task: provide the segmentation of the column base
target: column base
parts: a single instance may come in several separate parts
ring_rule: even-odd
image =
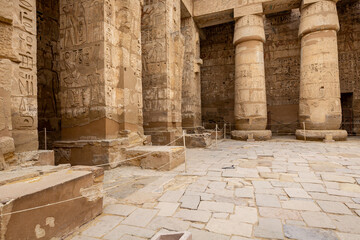
[[[146,131],[145,129],[145,135],[150,135],[151,137],[152,145],[157,146],[161,146],[166,145],[175,140],[177,136],[176,135],[177,132],[175,130],[159,131]],[[176,144],[171,144],[174,145]]]
[[[331,142],[331,136],[333,140],[338,141],[346,141],[347,139],[348,134],[346,130],[302,130],[298,129],[297,131],[296,129],[296,138],[299,140],[305,140],[306,136],[306,140],[313,141],[321,141],[326,140],[326,142]]]
[[[263,141],[270,140],[272,137],[272,132],[269,130],[235,130],[231,132],[232,139],[236,140],[249,141]]]

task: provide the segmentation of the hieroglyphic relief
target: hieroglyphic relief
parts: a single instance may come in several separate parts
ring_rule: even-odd
[[[104,8],[102,1],[94,0],[81,1],[69,0],[60,0],[60,7],[60,88],[61,110],[64,127],[74,127],[96,119],[100,118],[105,111],[100,109],[105,105],[104,88],[104,49],[104,13],[100,10]]]
[[[13,46],[20,62],[15,70],[15,78],[13,83],[12,100],[12,119],[14,131],[20,131],[14,136],[16,144],[18,141],[25,142],[29,142],[33,141],[37,142],[37,135],[36,131],[37,127],[37,78],[36,55],[37,48],[36,31],[36,4],[35,0],[15,0],[14,7],[16,10],[14,20]],[[29,143],[31,145],[23,144],[22,150],[34,150],[37,148],[37,144]],[[19,138],[26,138],[26,140],[22,139]]]

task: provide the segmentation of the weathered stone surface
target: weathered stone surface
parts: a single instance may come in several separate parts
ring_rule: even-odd
[[[319,240],[336,240],[338,239],[334,233],[330,231],[318,229],[307,228],[299,226],[289,225],[285,224],[287,225],[284,225],[284,231],[285,237],[292,239],[296,239]]]
[[[268,130],[254,130],[248,131],[236,130],[231,132],[232,139],[239,140],[249,140],[249,134],[251,138],[255,140],[260,141],[270,140],[272,136],[272,132]]]
[[[136,226],[140,227],[144,227],[155,217],[158,212],[158,210],[146,209],[137,209],[127,217],[122,223],[128,225]]]
[[[241,223],[234,221],[230,220],[218,219],[211,218],[206,227],[206,229],[212,232],[213,232],[226,235],[239,235],[241,236],[250,237],[252,233],[252,225],[245,223]]]
[[[142,168],[153,169],[164,171],[170,170],[176,167],[181,164],[185,161],[184,147],[160,146],[155,147],[151,146],[138,146],[140,147],[131,148],[126,150],[126,156],[129,160],[129,158],[135,158],[133,162],[139,164]]]
[[[255,227],[254,232],[254,236],[257,237],[263,238],[278,239],[284,239],[284,234],[283,234],[281,221],[278,219],[264,218],[260,218],[259,221],[259,226]]]
[[[325,139],[326,137],[326,135],[332,135],[332,138],[336,141],[343,141],[347,140],[348,133],[344,130],[306,130],[304,133],[304,130],[296,130],[296,138],[300,140],[304,140],[306,136],[306,140],[317,141],[321,141]]]
[[[93,168],[94,173],[91,171],[79,171],[67,169],[29,179],[0,186],[0,193],[2,205],[0,211],[3,215],[1,221],[7,224],[1,226],[0,232],[5,239],[36,239],[41,237],[52,238],[60,238],[76,228],[94,218],[102,212],[102,180],[98,183],[94,175],[97,169]],[[55,203],[60,201],[65,201],[61,203],[48,206],[45,208],[41,208],[14,214],[10,213],[26,209]],[[63,214],[63,209],[68,209],[67,214]],[[20,226],[23,230],[21,231],[17,230]],[[70,193],[67,189],[73,189]],[[66,201],[73,198],[75,198],[71,201]]]
[[[319,212],[301,212],[301,214],[304,220],[308,226],[312,227],[325,228],[333,229],[337,228],[335,226],[331,220],[325,213]]]
[[[200,222],[204,222],[206,223],[210,219],[211,213],[207,211],[198,210],[194,210],[180,209],[175,215],[175,217],[190,221]]]

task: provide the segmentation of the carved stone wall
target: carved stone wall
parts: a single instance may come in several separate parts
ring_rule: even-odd
[[[182,126],[187,128],[196,127],[202,126],[201,113],[201,92],[200,71],[200,67],[202,63],[200,56],[200,42],[199,33],[196,25],[193,19],[190,17],[188,18],[183,18],[181,31],[185,38],[185,52],[184,61],[182,91]]]
[[[52,149],[54,141],[60,140],[61,121],[59,91],[59,57],[60,59],[58,42],[59,38],[59,29],[60,25],[59,20],[59,15],[60,11],[59,6],[59,0],[37,0],[37,49],[38,93],[38,114],[39,146],[40,150],[45,148],[44,133],[44,127],[47,131],[47,149]]]
[[[235,65],[235,47],[233,43],[234,29],[234,24],[232,23],[205,28],[203,28],[206,39],[201,41],[201,59],[203,59],[203,64],[201,68],[201,92],[202,114],[202,120],[206,127],[215,127],[213,123],[221,123],[225,122],[234,124],[234,109]]]
[[[268,108],[268,128],[275,133],[293,133],[296,129],[298,125],[299,96],[300,72],[300,54],[301,46],[298,36],[300,13],[298,9],[277,14],[266,16],[265,25],[266,41],[264,45],[265,53],[265,70]]]
[[[145,0],[144,3],[142,17],[142,41],[143,77],[144,118],[144,125],[145,133],[153,136],[153,144],[165,144],[169,142],[174,138],[176,134],[181,132],[181,102],[182,76],[184,49],[184,40],[180,30],[181,26],[180,15],[180,0]],[[161,131],[163,134],[158,135]]]
[[[12,125],[13,129],[12,131],[15,142],[16,150],[19,152],[38,150],[38,135],[37,128],[38,124],[37,109],[37,63],[36,53],[37,49],[36,28],[36,0],[14,0],[13,3],[14,16],[13,23],[14,29],[12,42],[15,53],[20,62],[14,69],[14,76],[12,84]]]
[[[141,58],[140,23],[141,15],[140,0],[127,0],[123,1],[109,0],[101,1],[95,0],[77,1],[73,0],[69,1],[60,0],[60,64],[61,68],[60,79],[61,112],[62,118],[62,140],[91,139],[113,139],[119,137],[119,131],[126,130],[142,132]]]
[[[351,121],[354,123],[353,128],[353,132],[360,133],[360,1],[356,0],[346,0],[338,2],[337,6],[338,10],[340,25],[340,30],[338,33],[339,65],[340,79],[340,85],[341,93],[353,93],[352,112],[353,116],[345,122]]]

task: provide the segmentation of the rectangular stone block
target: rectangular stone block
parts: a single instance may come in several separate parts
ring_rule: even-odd
[[[94,168],[84,171],[69,168],[63,170],[30,178],[0,186],[0,214],[3,214],[0,218],[0,232],[2,237],[7,240],[28,239],[43,239],[61,238],[80,226],[91,220],[101,213],[103,200],[102,191],[102,181],[97,182],[94,174],[98,173],[103,176],[103,170],[98,168]],[[36,208],[31,210],[26,209]]]
[[[253,4],[240,7],[234,9],[234,18],[237,19],[244,16],[248,15],[261,14],[263,13],[263,8],[262,3],[256,3],[258,4]]]
[[[176,167],[185,162],[184,147],[162,146],[137,146],[139,147],[131,148],[126,150],[126,159],[135,158],[128,163],[133,165],[140,166],[147,169],[154,169],[162,171],[167,171],[172,169]]]

